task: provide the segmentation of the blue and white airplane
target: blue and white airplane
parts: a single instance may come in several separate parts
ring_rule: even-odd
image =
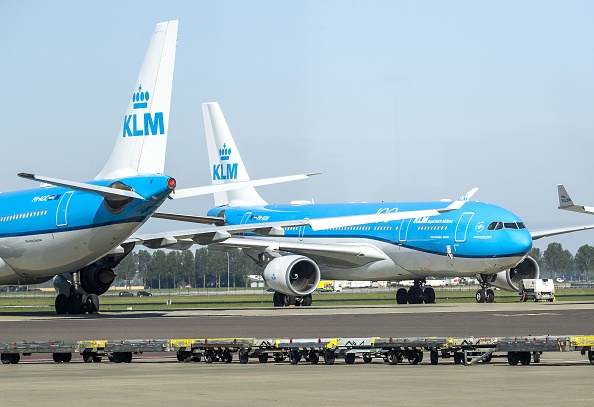
[[[206,217],[170,214],[158,214],[163,218],[199,222],[218,222],[240,234],[240,228],[248,228],[239,237],[226,236],[210,244],[209,248],[223,250],[239,248],[264,268],[262,277],[274,291],[273,302],[276,307],[293,303],[309,305],[320,278],[344,280],[415,280],[411,289],[400,288],[395,296],[398,304],[434,303],[435,299],[434,289],[425,285],[426,278],[443,276],[478,277],[481,287],[476,294],[476,302],[494,302],[494,292],[490,286],[517,292],[520,278],[539,278],[539,266],[527,253],[531,249],[533,240],[548,236],[594,228],[590,226],[563,228],[530,233],[518,215],[498,206],[481,202],[467,202],[476,189],[454,202],[397,202],[314,204],[304,200],[281,205],[268,205],[253,187],[214,194],[216,208],[209,210]],[[213,185],[250,180],[218,103],[205,103],[203,109],[212,181]],[[172,231],[170,243],[185,236]]]
[[[55,303],[57,314],[95,313],[99,311],[99,296],[108,290],[115,277],[113,269],[132,249],[136,243],[125,240],[138,229],[167,198],[201,195],[236,187],[242,184],[201,187],[175,191],[176,179],[164,174],[164,167],[178,26],[178,21],[168,21],[156,25],[121,128],[109,160],[94,180],[87,182],[76,182],[22,173],[18,176],[45,183],[40,188],[0,193],[0,285],[16,285],[40,283],[54,278],[54,284],[58,293]],[[306,174],[254,181],[256,186],[307,178]]]

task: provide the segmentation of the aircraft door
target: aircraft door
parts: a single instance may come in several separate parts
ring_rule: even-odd
[[[300,241],[303,241],[303,238],[305,226],[300,226],[298,232],[298,236]]]
[[[57,209],[56,214],[56,226],[60,227],[64,227],[68,225],[67,213],[69,202],[72,196],[74,191],[69,191],[64,193],[60,199]]]
[[[466,236],[469,223],[474,214],[473,212],[464,212],[459,219],[458,223],[456,227],[455,236],[455,243],[461,243],[466,241]]]
[[[242,217],[241,221],[240,222],[241,225],[248,223],[248,221],[250,218],[252,214],[252,212],[246,212]],[[244,233],[239,233],[239,235],[244,235]]]
[[[403,242],[407,240],[408,229],[410,224],[412,220],[411,218],[407,219],[403,219],[400,226],[399,233],[399,241]]]

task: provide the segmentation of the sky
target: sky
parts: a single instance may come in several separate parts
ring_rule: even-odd
[[[78,181],[93,180],[110,155],[156,22],[180,19],[165,172],[177,179],[179,189],[211,183],[200,103],[219,102],[252,179],[319,171],[323,173],[309,180],[258,188],[260,193],[270,204],[302,199],[324,202],[420,201],[457,198],[475,186],[480,188],[474,199],[505,207],[520,217],[530,230],[594,224],[594,216],[559,211],[555,184],[564,183],[576,203],[594,205],[592,185],[594,136],[594,2],[588,1],[289,1],[275,0],[229,1],[0,1],[2,48],[0,71],[0,110],[2,150],[0,191],[34,187],[15,174],[25,172]],[[583,244],[594,244],[594,230],[538,240],[534,245],[542,250],[555,240],[574,253]],[[211,196],[167,202],[161,210],[201,215],[214,205]],[[186,224],[151,219],[141,230],[148,233],[187,228]]]

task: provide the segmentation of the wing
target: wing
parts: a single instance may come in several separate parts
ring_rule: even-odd
[[[542,238],[561,234],[570,233],[578,231],[594,229],[594,225],[586,225],[584,226],[579,226],[551,229],[536,231],[531,232],[532,240],[536,240]]]

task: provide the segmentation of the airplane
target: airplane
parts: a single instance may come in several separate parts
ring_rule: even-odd
[[[125,242],[167,199],[207,194],[226,189],[251,185],[251,181],[232,185],[209,186],[176,190],[176,180],[164,173],[165,153],[168,133],[169,115],[178,27],[178,20],[157,23],[111,155],[103,168],[93,180],[86,182],[77,182],[24,173],[17,174],[26,179],[43,182],[40,188],[0,193],[0,285],[18,285],[42,283],[53,278],[56,291],[55,308],[58,314],[98,313],[100,308],[98,296],[106,292],[115,278],[114,268],[133,248],[135,244]],[[310,174],[255,180],[256,186],[308,178]]]
[[[264,268],[262,275],[268,286],[274,290],[273,306],[312,305],[312,293],[321,279],[380,281],[414,280],[413,287],[397,289],[396,300],[398,304],[435,303],[434,289],[425,284],[428,277],[478,277],[480,288],[476,293],[476,302],[493,302],[495,297],[492,287],[517,292],[522,278],[538,278],[540,273],[538,263],[528,255],[534,239],[593,228],[593,225],[529,232],[519,217],[507,209],[488,203],[469,201],[476,188],[456,201],[351,203],[317,204],[306,201],[297,201],[280,205],[270,205],[251,187],[214,194],[215,208],[210,209],[205,217],[158,212],[160,218],[200,223],[214,223],[234,230],[235,237],[228,235],[208,244],[209,249],[226,250],[238,248]],[[249,181],[249,176],[218,103],[204,103],[203,109],[212,184],[221,185],[231,181],[225,174],[234,173],[234,180]],[[184,233],[171,232],[165,246],[154,245],[150,247],[188,248],[179,245],[194,232],[188,231]]]

